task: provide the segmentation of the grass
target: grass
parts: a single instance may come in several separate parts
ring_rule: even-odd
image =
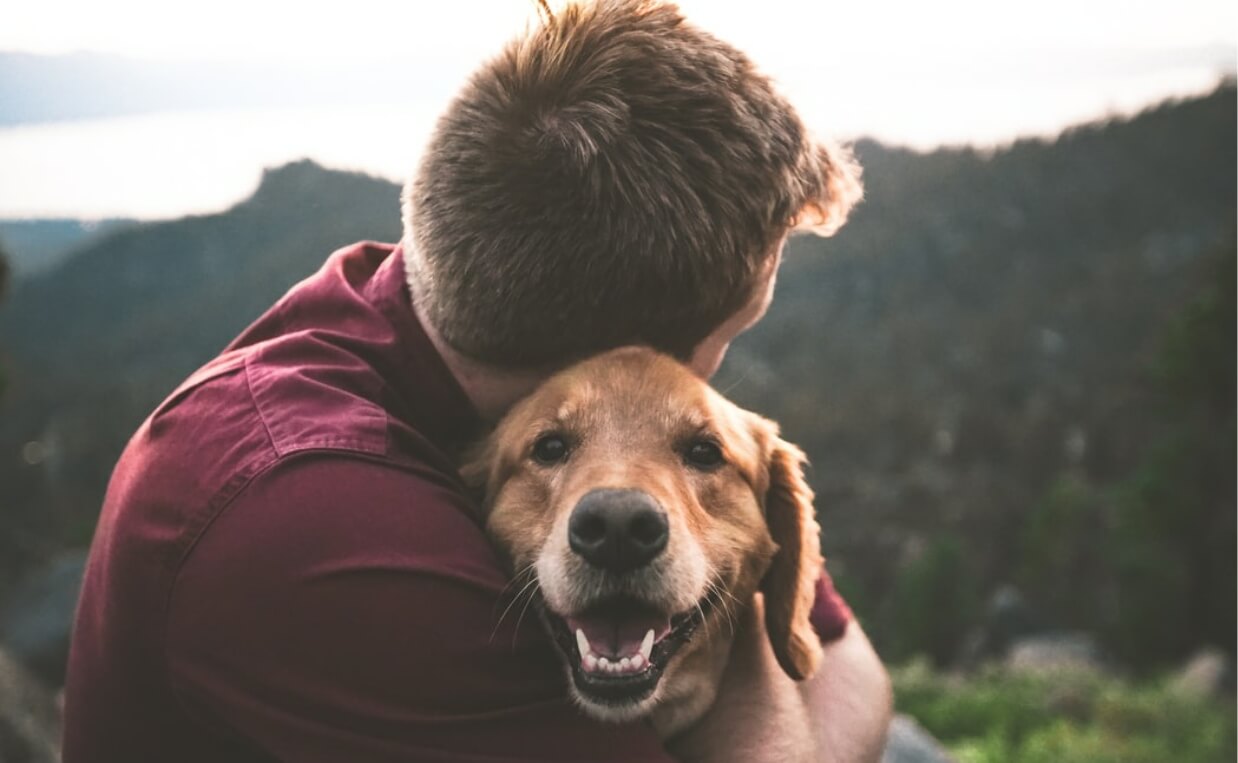
[[[1133,681],[1095,673],[1020,674],[991,668],[966,676],[933,672],[924,662],[913,662],[892,671],[898,711],[909,714],[935,735],[961,763],[1232,763],[1236,758],[1236,725],[1234,700],[1199,697],[1173,689],[1162,679]]]

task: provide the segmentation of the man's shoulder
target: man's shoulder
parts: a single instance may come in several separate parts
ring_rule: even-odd
[[[389,456],[389,414],[380,403],[385,382],[374,370],[343,348],[293,334],[247,350],[244,365],[247,394],[275,453],[283,458],[300,451],[321,449],[357,452],[380,456]]]
[[[449,565],[474,552],[491,557],[476,508],[455,475],[422,464],[397,462],[346,451],[311,451],[283,457],[247,482],[209,532],[234,536],[233,541],[258,549],[273,541],[296,552],[303,548],[321,556],[329,552],[380,556],[388,551],[404,557],[408,564]]]
[[[361,528],[375,531],[368,544],[399,535],[399,520],[416,507],[421,520],[446,517],[459,532],[468,528],[455,521],[471,512],[453,462],[434,445],[380,406],[381,390],[375,374],[341,371],[342,362],[317,363],[302,350],[296,351],[301,363],[281,363],[278,345],[228,351],[189,379],[157,409],[136,436],[118,467],[118,475],[131,474],[142,498],[151,491],[177,496],[185,528],[199,534],[216,523],[216,515],[241,502],[246,518],[258,522],[279,517],[281,507],[296,507],[287,519],[309,530],[331,531],[335,521],[366,522]],[[197,543],[197,537],[182,537],[182,542]]]
[[[134,462],[181,474],[217,503],[229,498],[214,491],[227,491],[281,462],[305,453],[336,453],[356,456],[451,475],[455,466],[436,444],[418,432],[415,426],[388,409],[389,383],[356,349],[338,341],[322,339],[308,330],[276,335],[257,343],[232,347],[186,379],[152,414],[133,439],[121,463]],[[405,395],[417,395],[416,390],[404,389]]]
[[[203,530],[178,571],[174,600],[183,600],[187,586],[198,600],[206,589],[223,593],[238,586],[263,586],[297,596],[310,595],[320,585],[340,585],[372,595],[386,581],[427,581],[429,593],[469,588],[490,601],[506,586],[507,578],[464,489],[449,476],[422,467],[402,465],[357,454],[316,451],[282,458],[253,478]],[[404,582],[403,588],[427,586]]]
[[[314,369],[270,362],[264,355],[265,346],[229,350],[190,376],[158,406],[132,439],[117,468],[117,476],[140,475],[139,486],[148,482],[156,471],[166,479],[180,482],[184,507],[203,502],[222,503],[245,482],[283,460],[305,451],[332,451],[361,454],[376,458],[389,458],[388,415],[361,387],[363,383],[353,379],[353,387],[314,379]]]
[[[333,254],[319,272],[302,282],[244,331],[222,354],[189,377],[151,415],[128,444],[110,483],[102,519],[121,551],[135,544],[145,558],[158,558],[162,570],[175,574],[184,559],[233,502],[258,493],[258,486],[276,484],[282,491],[299,482],[315,485],[318,496],[345,508],[356,501],[387,508],[399,493],[428,496],[424,486],[435,485],[434,512],[452,504],[454,516],[465,512],[445,496],[462,494],[451,452],[451,435],[468,431],[467,405],[425,340],[405,299],[400,260],[389,251],[353,248]],[[336,481],[317,477],[337,461],[385,475],[367,486],[365,479]],[[326,512],[300,514],[300,522],[333,522],[337,514]],[[380,501],[373,488],[401,482]],[[270,506],[257,506],[253,519],[274,511]]]

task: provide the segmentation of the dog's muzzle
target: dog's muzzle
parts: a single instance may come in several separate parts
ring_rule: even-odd
[[[592,490],[582,497],[572,512],[568,528],[570,549],[592,566],[611,574],[623,574],[647,565],[665,550],[669,539],[669,526],[665,512],[651,496],[640,490],[604,488]]]
[[[631,706],[651,696],[671,658],[693,635],[714,603],[708,597],[682,613],[654,603],[663,584],[662,558],[671,538],[667,514],[652,496],[638,489],[600,488],[586,492],[570,514],[567,531],[570,549],[583,563],[581,573],[595,577],[596,589],[586,604],[570,614],[546,610],[547,619],[572,672],[573,681],[581,696],[595,703],[611,707]]]

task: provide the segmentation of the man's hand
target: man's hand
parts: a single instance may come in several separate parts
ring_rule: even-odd
[[[764,628],[763,601],[758,594],[753,605],[737,625],[736,638],[716,703],[699,723],[669,743],[669,750],[682,761],[720,762],[724,761],[751,762],[820,761],[824,763],[867,763],[881,758],[892,710],[892,694],[887,673],[859,625],[853,621],[841,638],[824,646],[824,658],[815,676],[798,684],[786,676],[777,663]]]

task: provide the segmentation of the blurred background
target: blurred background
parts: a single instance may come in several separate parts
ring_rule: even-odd
[[[750,53],[781,85],[817,132],[852,141],[865,170],[867,199],[836,238],[793,240],[769,318],[737,343],[715,386],[774,419],[809,453],[831,572],[894,673],[900,713],[887,761],[1233,761],[1235,757],[1235,203],[1238,6],[1229,0],[869,3],[683,1],[687,16]],[[4,8],[0,25],[0,559],[0,763],[53,759],[55,707],[77,586],[107,478],[125,440],[163,396],[336,248],[360,239],[399,239],[398,192],[442,108],[470,71],[533,17],[531,0],[425,4],[354,0],[341,8],[233,0],[193,6],[137,0],[46,0]]]

